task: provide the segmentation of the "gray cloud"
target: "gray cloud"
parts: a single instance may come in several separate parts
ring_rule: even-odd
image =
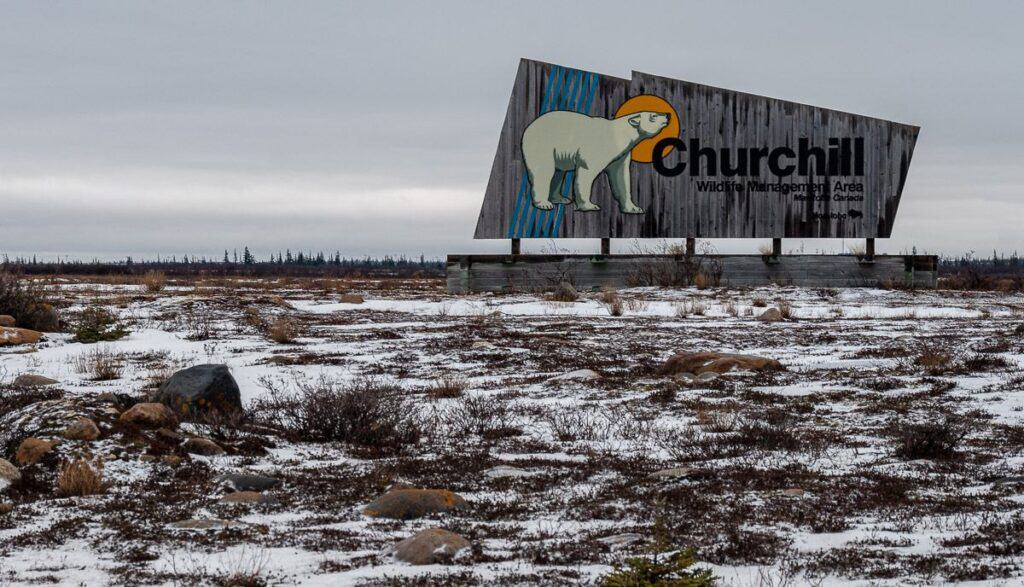
[[[93,2],[86,4],[5,3],[0,9],[0,194],[5,209],[0,221],[5,251],[109,256],[194,253],[214,255],[244,243],[265,254],[285,247],[340,250],[347,254],[478,252],[500,250],[505,243],[472,241],[471,236],[518,59],[526,56],[625,77],[633,69],[922,125],[922,131],[894,235],[882,250],[918,249],[936,252],[1024,248],[1021,160],[1024,155],[1024,73],[1017,65],[1024,52],[1018,29],[1024,10],[1020,3],[859,2],[855,3],[551,2],[462,2],[143,3]],[[757,249],[755,243],[715,243],[723,251]],[[804,243],[805,248],[838,247],[842,243]]]

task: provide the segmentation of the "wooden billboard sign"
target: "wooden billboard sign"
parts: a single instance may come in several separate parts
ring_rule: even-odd
[[[628,80],[531,60],[521,60],[476,228],[475,239],[559,238],[889,238],[919,131],[919,127],[637,72]]]

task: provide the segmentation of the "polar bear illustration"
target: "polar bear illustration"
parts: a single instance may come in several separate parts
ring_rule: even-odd
[[[592,187],[597,175],[607,169],[613,195],[622,213],[639,214],[645,212],[632,201],[630,190],[630,152],[637,143],[658,134],[670,121],[671,114],[643,111],[613,119],[593,117],[570,111],[551,111],[537,118],[525,130],[522,137],[522,150],[532,192],[532,203],[537,209],[550,210],[556,204],[570,203],[559,193],[560,181],[556,183],[556,172],[576,171],[573,186],[574,203],[578,211],[595,211],[601,208],[591,201]]]

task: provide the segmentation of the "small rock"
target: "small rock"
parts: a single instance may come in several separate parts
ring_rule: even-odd
[[[280,503],[277,498],[254,491],[238,491],[224,495],[219,502],[229,504],[260,504],[275,505]]]
[[[471,547],[471,543],[459,535],[440,528],[430,528],[422,531],[411,537],[401,541],[393,547],[392,552],[397,560],[415,565],[441,564],[449,562],[461,551]]]
[[[20,328],[0,326],[0,346],[27,344],[35,344],[41,339],[42,333],[37,331]]]
[[[403,520],[416,519],[432,513],[439,513],[466,508],[467,504],[462,497],[448,490],[416,489],[404,489],[392,489],[369,504],[363,511],[368,516]]]
[[[22,478],[19,469],[7,460],[0,458],[0,492],[4,491],[12,484],[19,482]]]
[[[223,529],[240,525],[238,522],[228,520],[214,519],[192,519],[190,520],[183,520],[170,524],[171,528],[197,530],[202,530]]]
[[[273,488],[279,485],[280,481],[272,477],[244,474],[227,474],[216,477],[215,481],[228,484],[236,491],[265,491]]]
[[[177,419],[174,413],[165,405],[161,403],[140,403],[133,406],[121,414],[119,420],[124,423],[128,423],[136,425],[143,428],[155,429],[167,427],[174,428],[178,425]]]
[[[602,376],[598,373],[590,369],[579,369],[562,374],[551,378],[552,381],[560,381],[562,380],[573,381],[596,380]]]
[[[33,374],[21,374],[15,378],[12,384],[14,387],[23,388],[39,387],[57,384],[59,381],[44,376]]]
[[[700,352],[696,353],[681,353],[671,356],[657,372],[661,376],[671,376],[683,373],[688,373],[696,376],[706,372],[721,374],[732,370],[763,371],[782,370],[783,366],[776,360],[759,356],[713,352]]]
[[[769,308],[764,312],[758,316],[757,316],[756,320],[763,322],[778,322],[783,320],[783,317],[780,311],[776,308]]]
[[[717,378],[718,376],[717,374],[711,371],[705,371],[696,376],[696,382],[699,382],[703,383],[711,381]]]
[[[486,341],[476,341],[471,344],[471,349],[475,350],[486,349],[492,349],[496,348],[494,344]]]
[[[175,467],[179,466],[182,462],[182,457],[175,455],[164,455],[160,460],[165,464],[170,466]]]
[[[180,433],[174,430],[167,428],[160,428],[155,432],[155,436],[160,440],[169,444],[179,445],[185,441],[185,437]]]
[[[85,417],[79,417],[76,421],[67,427],[64,432],[64,438],[69,440],[92,441],[98,439],[100,435],[100,431],[94,421]]]
[[[359,294],[347,293],[341,295],[339,299],[340,303],[353,304],[363,304],[365,300],[363,296]]]
[[[782,494],[788,496],[796,497],[800,497],[804,495],[805,491],[800,488],[788,488],[783,490],[782,489]]]
[[[695,471],[688,467],[677,467],[675,468],[669,468],[656,471],[648,475],[649,478],[665,479],[676,478],[682,478],[692,476]]]
[[[205,438],[190,438],[182,445],[182,449],[189,454],[194,454],[204,456],[217,456],[225,454],[225,450],[213,441]]]
[[[10,315],[2,314],[4,315],[0,315],[0,327],[16,327],[16,321],[14,317]]]
[[[56,442],[39,439],[40,438],[31,437],[24,440],[16,450],[15,459],[20,466],[29,466],[37,463],[50,453],[51,453],[56,446]]]
[[[493,479],[526,477],[534,475],[535,473],[522,469],[510,466],[500,465],[484,471],[484,476]]]
[[[179,415],[189,418],[201,417],[217,413],[225,415],[242,414],[240,390],[227,365],[219,364],[205,364],[191,367],[174,373],[160,388],[155,396],[155,400],[172,407]]]
[[[144,454],[139,457],[139,462],[152,463],[157,462],[160,458],[155,455]]]
[[[692,384],[696,379],[693,373],[684,372],[683,373],[679,373],[673,376],[676,380],[685,385]]]
[[[646,539],[644,535],[637,533],[624,533],[600,538],[597,541],[607,545],[613,548],[621,548],[630,546],[639,543],[644,542]]]
[[[0,515],[8,514],[14,510],[14,504],[9,502],[0,503]]]

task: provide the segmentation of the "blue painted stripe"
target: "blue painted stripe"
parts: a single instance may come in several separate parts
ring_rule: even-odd
[[[570,74],[571,78],[567,91],[559,103],[557,110],[568,110],[576,98],[580,89],[584,72],[579,70],[575,70]],[[556,213],[554,209],[543,211],[538,215],[537,221],[535,226],[531,226],[531,236],[548,237],[551,224],[548,219],[553,219]],[[561,191],[562,183],[559,183],[559,191]],[[562,181],[563,182],[566,174],[563,174]]]
[[[595,97],[597,88],[599,85],[599,76],[596,74],[591,74],[592,78],[588,89],[586,95],[582,109],[578,109],[579,112],[589,115],[593,99]],[[561,205],[556,215],[555,222],[552,234],[557,238],[558,237],[564,213],[565,205]],[[569,185],[571,188],[571,181]]]
[[[514,207],[513,215],[509,224],[508,234],[508,238],[513,238],[516,233],[516,229],[524,204],[524,200],[528,198],[529,187],[528,174],[524,171],[522,176],[520,189]],[[548,102],[552,87],[558,71],[562,68],[554,64],[549,72],[547,81],[542,98],[542,113],[545,104]]]
[[[541,116],[551,110],[554,105],[559,102],[559,94],[564,88],[572,73],[572,69],[560,68],[562,71],[559,75],[546,107],[542,107]],[[533,225],[538,212],[537,208],[528,201],[524,221],[519,223],[518,232],[519,237],[532,237],[533,233]],[[535,191],[537,186],[532,186]],[[527,194],[528,198],[531,194]]]

